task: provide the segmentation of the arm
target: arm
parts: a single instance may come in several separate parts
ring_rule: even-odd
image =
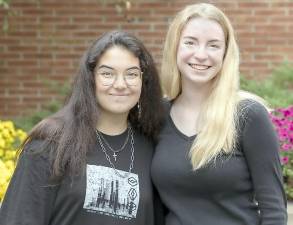
[[[0,210],[0,225],[48,225],[53,206],[57,188],[48,184],[49,172],[49,161],[46,152],[38,153],[33,153],[29,150],[36,149],[37,151],[41,142],[34,141],[27,145],[21,154],[16,168],[10,183]]]
[[[285,193],[283,188],[282,173],[278,149],[279,149],[279,145],[277,137],[272,125],[266,109],[258,103],[254,103],[249,106],[247,114],[244,129],[242,135],[242,146],[248,165],[251,174],[255,196],[260,210],[261,220],[261,225],[286,225],[287,223],[286,200]]]

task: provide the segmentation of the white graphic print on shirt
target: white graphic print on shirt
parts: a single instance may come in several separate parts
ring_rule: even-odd
[[[123,219],[129,219],[136,218],[140,195],[139,190],[139,182],[137,174],[131,173],[126,178],[122,178],[118,176],[112,168],[101,166],[91,165],[87,165],[87,176],[86,193],[85,200],[83,208],[91,212],[94,212]],[[121,174],[128,173],[124,171],[116,170]]]

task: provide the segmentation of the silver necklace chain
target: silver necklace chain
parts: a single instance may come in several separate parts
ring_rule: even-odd
[[[127,130],[128,130],[126,139],[125,140],[122,146],[118,149],[117,150],[113,149],[106,139],[102,134],[102,133],[97,130],[97,131],[99,134],[101,138],[105,144],[112,152],[116,152],[117,153],[123,150],[128,142],[129,140],[130,133],[130,129],[128,126]]]
[[[134,158],[134,132],[133,132],[131,127],[129,127],[129,131],[131,140],[131,146],[130,150],[131,154],[130,161],[131,161],[129,167],[129,171],[127,173],[123,174],[122,174],[117,170],[115,166],[112,162],[108,154],[107,153],[106,149],[102,141],[102,139],[99,132],[96,129],[96,132],[97,138],[101,148],[104,153],[107,160],[111,166],[112,168],[119,177],[124,178],[128,177],[131,172],[132,168],[133,170]]]

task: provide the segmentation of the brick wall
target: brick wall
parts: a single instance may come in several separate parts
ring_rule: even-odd
[[[176,12],[188,4],[198,2],[193,0],[148,0],[132,1],[131,9],[126,18],[123,12],[119,12],[118,1],[90,0],[12,0],[11,7],[15,15],[9,17],[9,29],[8,33],[0,32],[0,118],[10,118],[27,114],[32,111],[39,110],[49,101],[58,97],[58,93],[47,86],[45,80],[55,81],[60,83],[69,82],[77,70],[79,59],[91,41],[104,32],[113,29],[125,29],[140,37],[150,50],[159,66],[161,58],[162,47],[168,24]],[[284,1],[266,0],[252,1],[244,0],[235,1],[225,0],[211,1],[224,10],[231,20],[235,28],[241,50],[241,72],[249,77],[263,78],[269,74],[274,67],[285,61],[293,61],[293,4],[291,0]],[[0,8],[0,21],[2,21],[6,11]]]

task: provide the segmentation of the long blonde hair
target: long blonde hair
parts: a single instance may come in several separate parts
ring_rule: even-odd
[[[167,34],[164,48],[161,71],[161,75],[162,87],[165,94],[170,100],[175,99],[181,92],[181,76],[177,66],[176,56],[177,54],[177,48],[182,30],[188,21],[192,18],[204,18],[213,20],[219,23],[224,32],[226,48],[222,67],[220,72],[213,80],[211,92],[201,110],[199,118],[202,122],[199,128],[199,132],[190,150],[189,154],[194,171],[195,170],[205,166],[210,162],[215,159],[223,153],[231,153],[235,147],[237,138],[236,123],[238,116],[237,107],[239,100],[247,98],[255,98],[252,94],[239,91],[239,53],[238,46],[236,42],[233,28],[229,20],[221,10],[211,4],[201,3],[197,4],[189,5],[177,14],[170,26]]]

